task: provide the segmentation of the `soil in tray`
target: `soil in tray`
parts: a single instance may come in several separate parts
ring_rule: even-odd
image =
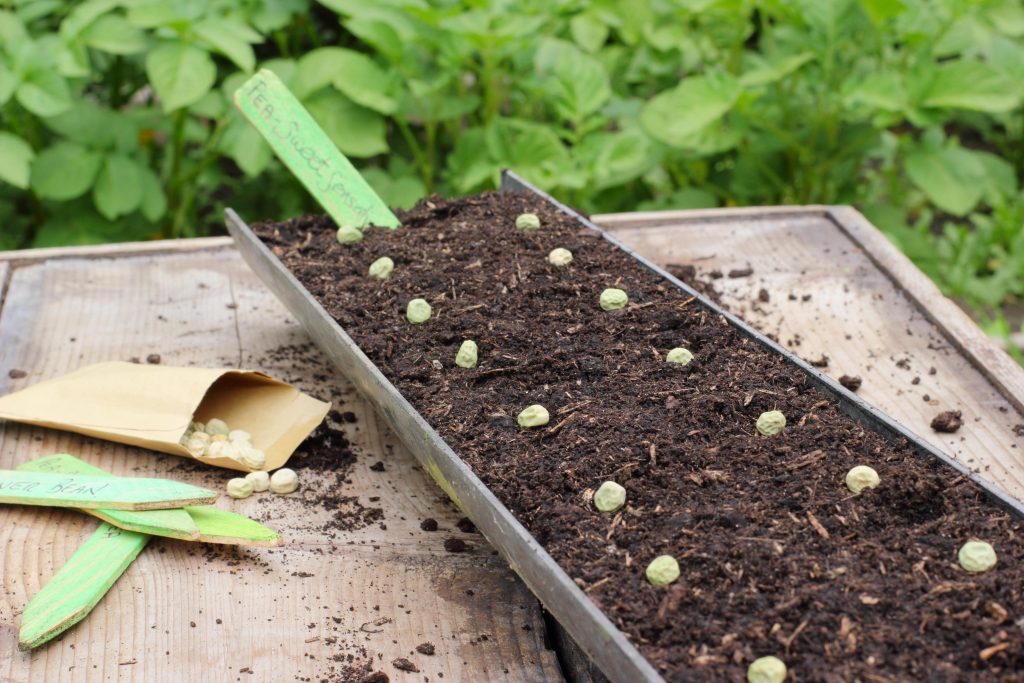
[[[330,219],[316,216],[257,226],[257,232],[380,368],[587,593],[668,680],[740,680],[752,659],[772,653],[787,662],[795,681],[1024,680],[1024,640],[1021,627],[1024,581],[1022,525],[986,499],[979,487],[905,445],[891,443],[847,417],[800,373],[589,230],[530,198],[489,194],[453,202],[429,200],[403,216],[402,230],[371,229],[360,244],[340,246]],[[1000,563],[986,574],[967,574],[957,563],[958,547],[973,537],[994,543]],[[587,498],[604,480],[616,480],[629,492],[625,508],[614,514],[598,513]],[[643,578],[647,562],[662,553],[676,556],[683,574],[674,584],[656,589]],[[882,485],[855,498],[844,485],[845,473],[855,465],[871,465],[881,474]],[[789,424],[779,437],[762,437],[753,427],[759,414],[776,408],[784,412]],[[519,410],[532,403],[545,404],[552,416],[547,427],[524,430],[515,423]],[[627,290],[631,304],[621,312],[603,312],[597,300],[606,286]],[[405,322],[405,305],[413,297],[427,298],[434,316],[422,326]],[[468,371],[453,363],[464,338],[479,344],[479,366]],[[383,283],[365,275],[370,262],[385,254],[396,262],[393,275]],[[525,210],[539,214],[544,226],[534,233],[515,229],[515,217]],[[664,362],[668,349],[689,347],[696,359],[684,368]],[[567,268],[551,266],[545,256],[555,247],[569,248],[576,257]]]

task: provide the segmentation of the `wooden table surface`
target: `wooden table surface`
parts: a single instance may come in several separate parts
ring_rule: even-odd
[[[358,455],[349,480],[337,493],[383,509],[383,520],[330,539],[315,530],[332,512],[305,506],[300,498],[276,497],[266,523],[285,534],[285,547],[210,553],[203,546],[164,539],[153,539],[91,615],[60,638],[30,653],[17,651],[18,618],[24,606],[97,526],[97,520],[70,510],[0,506],[0,565],[4,582],[0,600],[0,681],[252,681],[344,681],[346,667],[357,668],[367,661],[395,681],[562,681],[554,653],[546,648],[541,611],[535,599],[481,537],[454,528],[461,515],[342,377],[310,350],[297,363],[278,350],[307,341],[295,323],[223,238],[188,242],[6,254],[0,262],[0,393],[6,393],[94,362],[140,358],[159,352],[163,364],[255,368],[299,385],[358,417],[344,428]],[[0,469],[55,452],[69,452],[119,475],[168,476],[220,490],[233,474],[225,470],[174,471],[181,459],[70,434],[0,421]],[[262,493],[242,502],[223,497],[217,505],[248,515],[267,515]],[[453,535],[471,541],[474,552],[445,553],[442,542]],[[420,529],[421,520],[434,517],[442,529],[431,534]],[[404,673],[391,663],[405,657],[421,671]],[[425,641],[436,645],[433,657],[414,652]],[[24,379],[9,378],[12,368],[28,372]],[[386,463],[384,473],[369,469],[377,460]]]
[[[383,522],[324,538],[315,522],[329,516],[285,498],[275,502],[267,523],[285,533],[287,546],[214,554],[185,542],[153,540],[88,618],[56,641],[30,654],[16,651],[19,614],[25,604],[97,526],[95,520],[71,511],[0,507],[0,560],[4,589],[0,599],[0,681],[343,681],[346,666],[369,665],[396,681],[563,681],[556,654],[547,648],[539,604],[482,538],[455,530],[458,512],[344,379],[311,349],[294,360],[279,350],[304,343],[304,334],[223,238],[0,254],[0,394],[97,362],[160,354],[164,364],[255,368],[297,384],[358,416],[345,430],[358,453],[351,475],[338,492],[383,510]],[[977,329],[966,328],[884,245],[863,237],[852,246],[848,235],[820,216],[785,214],[755,219],[751,213],[677,213],[597,217],[637,249],[660,263],[692,263],[702,272],[753,266],[753,276],[716,280],[727,304],[807,358],[829,355],[828,373],[862,375],[862,395],[1017,496],[1024,492],[1021,458],[1024,439],[1013,434],[1013,426],[1022,422],[1018,369],[993,366],[1008,379],[1001,385],[976,361],[990,351]],[[71,452],[114,473],[171,476],[216,488],[233,475],[224,471],[174,471],[180,459],[73,435],[0,421],[0,469],[55,452]],[[935,435],[925,424],[932,413],[949,408],[964,409],[968,424],[957,435]],[[267,509],[257,500],[223,499],[217,505],[257,516]],[[463,554],[444,553],[442,542],[451,535],[471,540],[476,550]],[[438,519],[442,532],[423,532],[418,525],[426,517]],[[402,656],[421,670],[403,673],[391,662]],[[437,647],[433,657],[414,652],[415,645],[429,641]],[[755,301],[761,287],[771,290],[770,303]],[[24,379],[9,378],[10,369],[26,370]],[[369,469],[379,459],[387,465],[384,473]]]

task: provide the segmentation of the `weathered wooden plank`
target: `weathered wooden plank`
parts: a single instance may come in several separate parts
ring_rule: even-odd
[[[0,508],[0,568],[4,589],[0,597],[0,680],[113,680],[180,681],[336,679],[346,665],[370,661],[394,681],[562,680],[553,653],[545,647],[540,609],[532,595],[492,553],[483,538],[453,531],[459,514],[394,437],[378,429],[372,411],[312,349],[295,358],[280,349],[306,342],[298,327],[231,250],[217,249],[113,259],[64,255],[58,260],[16,263],[8,300],[0,315],[0,394],[93,362],[160,355],[163,363],[259,368],[298,385],[357,417],[344,428],[359,454],[348,479],[338,483],[337,493],[383,509],[383,520],[355,530],[324,529],[333,514],[322,506],[308,506],[307,489],[290,496],[257,495],[241,502],[223,498],[216,505],[259,519],[284,534],[285,547],[240,549],[154,539],[86,620],[33,654],[16,652],[18,613],[94,530],[97,522],[75,511]],[[218,490],[234,472],[177,467],[188,461],[69,434],[0,421],[0,469],[56,452],[69,452],[116,475],[163,476]],[[443,551],[443,540],[454,533],[471,540],[475,550],[457,556]],[[397,657],[408,657],[422,672],[401,672],[390,663]],[[436,519],[443,531],[427,533],[418,526],[426,516]],[[415,653],[416,644],[433,641],[436,655]],[[27,378],[9,377],[10,369],[27,371]],[[379,459],[386,470],[369,469]]]
[[[844,374],[860,376],[864,382],[858,393],[928,441],[969,466],[1019,499],[1024,499],[1024,442],[1013,430],[1024,421],[1020,406],[1023,372],[872,227],[850,209],[781,207],[766,211],[761,209],[604,215],[593,217],[640,253],[660,264],[690,264],[705,276],[716,270],[725,275],[713,282],[724,303],[764,333],[770,334],[809,361],[830,358],[824,371],[836,378]],[[966,424],[954,435],[932,432],[929,421],[942,410],[962,410]],[[754,272],[751,276],[731,278],[727,272],[750,266]],[[758,300],[763,288],[770,301]]]
[[[21,264],[36,261],[56,260],[66,258],[119,258],[136,255],[144,255],[153,256],[162,254],[189,253],[199,250],[224,249],[232,247],[232,241],[228,236],[190,238],[102,244],[76,247],[53,247],[0,252],[0,267],[4,262]]]

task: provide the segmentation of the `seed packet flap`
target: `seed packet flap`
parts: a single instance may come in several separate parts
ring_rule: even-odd
[[[0,418],[67,431],[186,457],[193,457],[179,441],[193,419],[203,422],[215,417],[225,420],[232,429],[242,429],[251,433],[253,446],[264,451],[267,457],[267,469],[276,469],[284,465],[295,449],[325,417],[330,405],[301,392],[294,387],[256,371],[105,362],[85,367],[71,373],[45,381],[0,398]],[[245,471],[241,464],[229,458],[195,458],[211,465]]]

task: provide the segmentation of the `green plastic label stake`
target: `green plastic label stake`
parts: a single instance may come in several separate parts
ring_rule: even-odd
[[[188,484],[165,479],[149,478],[127,478],[108,476],[71,475],[48,472],[31,472],[0,470],[0,503],[93,509],[146,510],[174,508],[212,503],[218,498],[215,492]]]
[[[103,522],[99,527],[40,591],[29,602],[22,615],[19,633],[19,647],[24,650],[36,647],[55,637],[83,619],[99,602],[145,546],[149,539],[149,535],[124,530]]]
[[[185,508],[172,508],[174,509],[142,511],[95,509],[82,510],[122,529],[184,540],[199,540],[199,529]],[[63,474],[102,476],[112,476],[99,468],[94,467],[68,454],[58,454],[22,463],[16,469],[20,472],[47,472]]]
[[[394,228],[401,223],[350,162],[337,148],[308,112],[273,72],[263,68],[242,85],[234,94],[235,105],[270,145],[276,154],[302,183],[339,226],[348,225],[362,229],[371,225]]]
[[[83,511],[123,529],[185,540],[224,544],[272,547],[281,545],[281,536],[275,531],[242,515],[211,506],[191,506],[183,508],[164,510],[138,511],[87,509]],[[108,477],[112,475],[69,454],[57,454],[26,462],[18,466],[17,470]]]

